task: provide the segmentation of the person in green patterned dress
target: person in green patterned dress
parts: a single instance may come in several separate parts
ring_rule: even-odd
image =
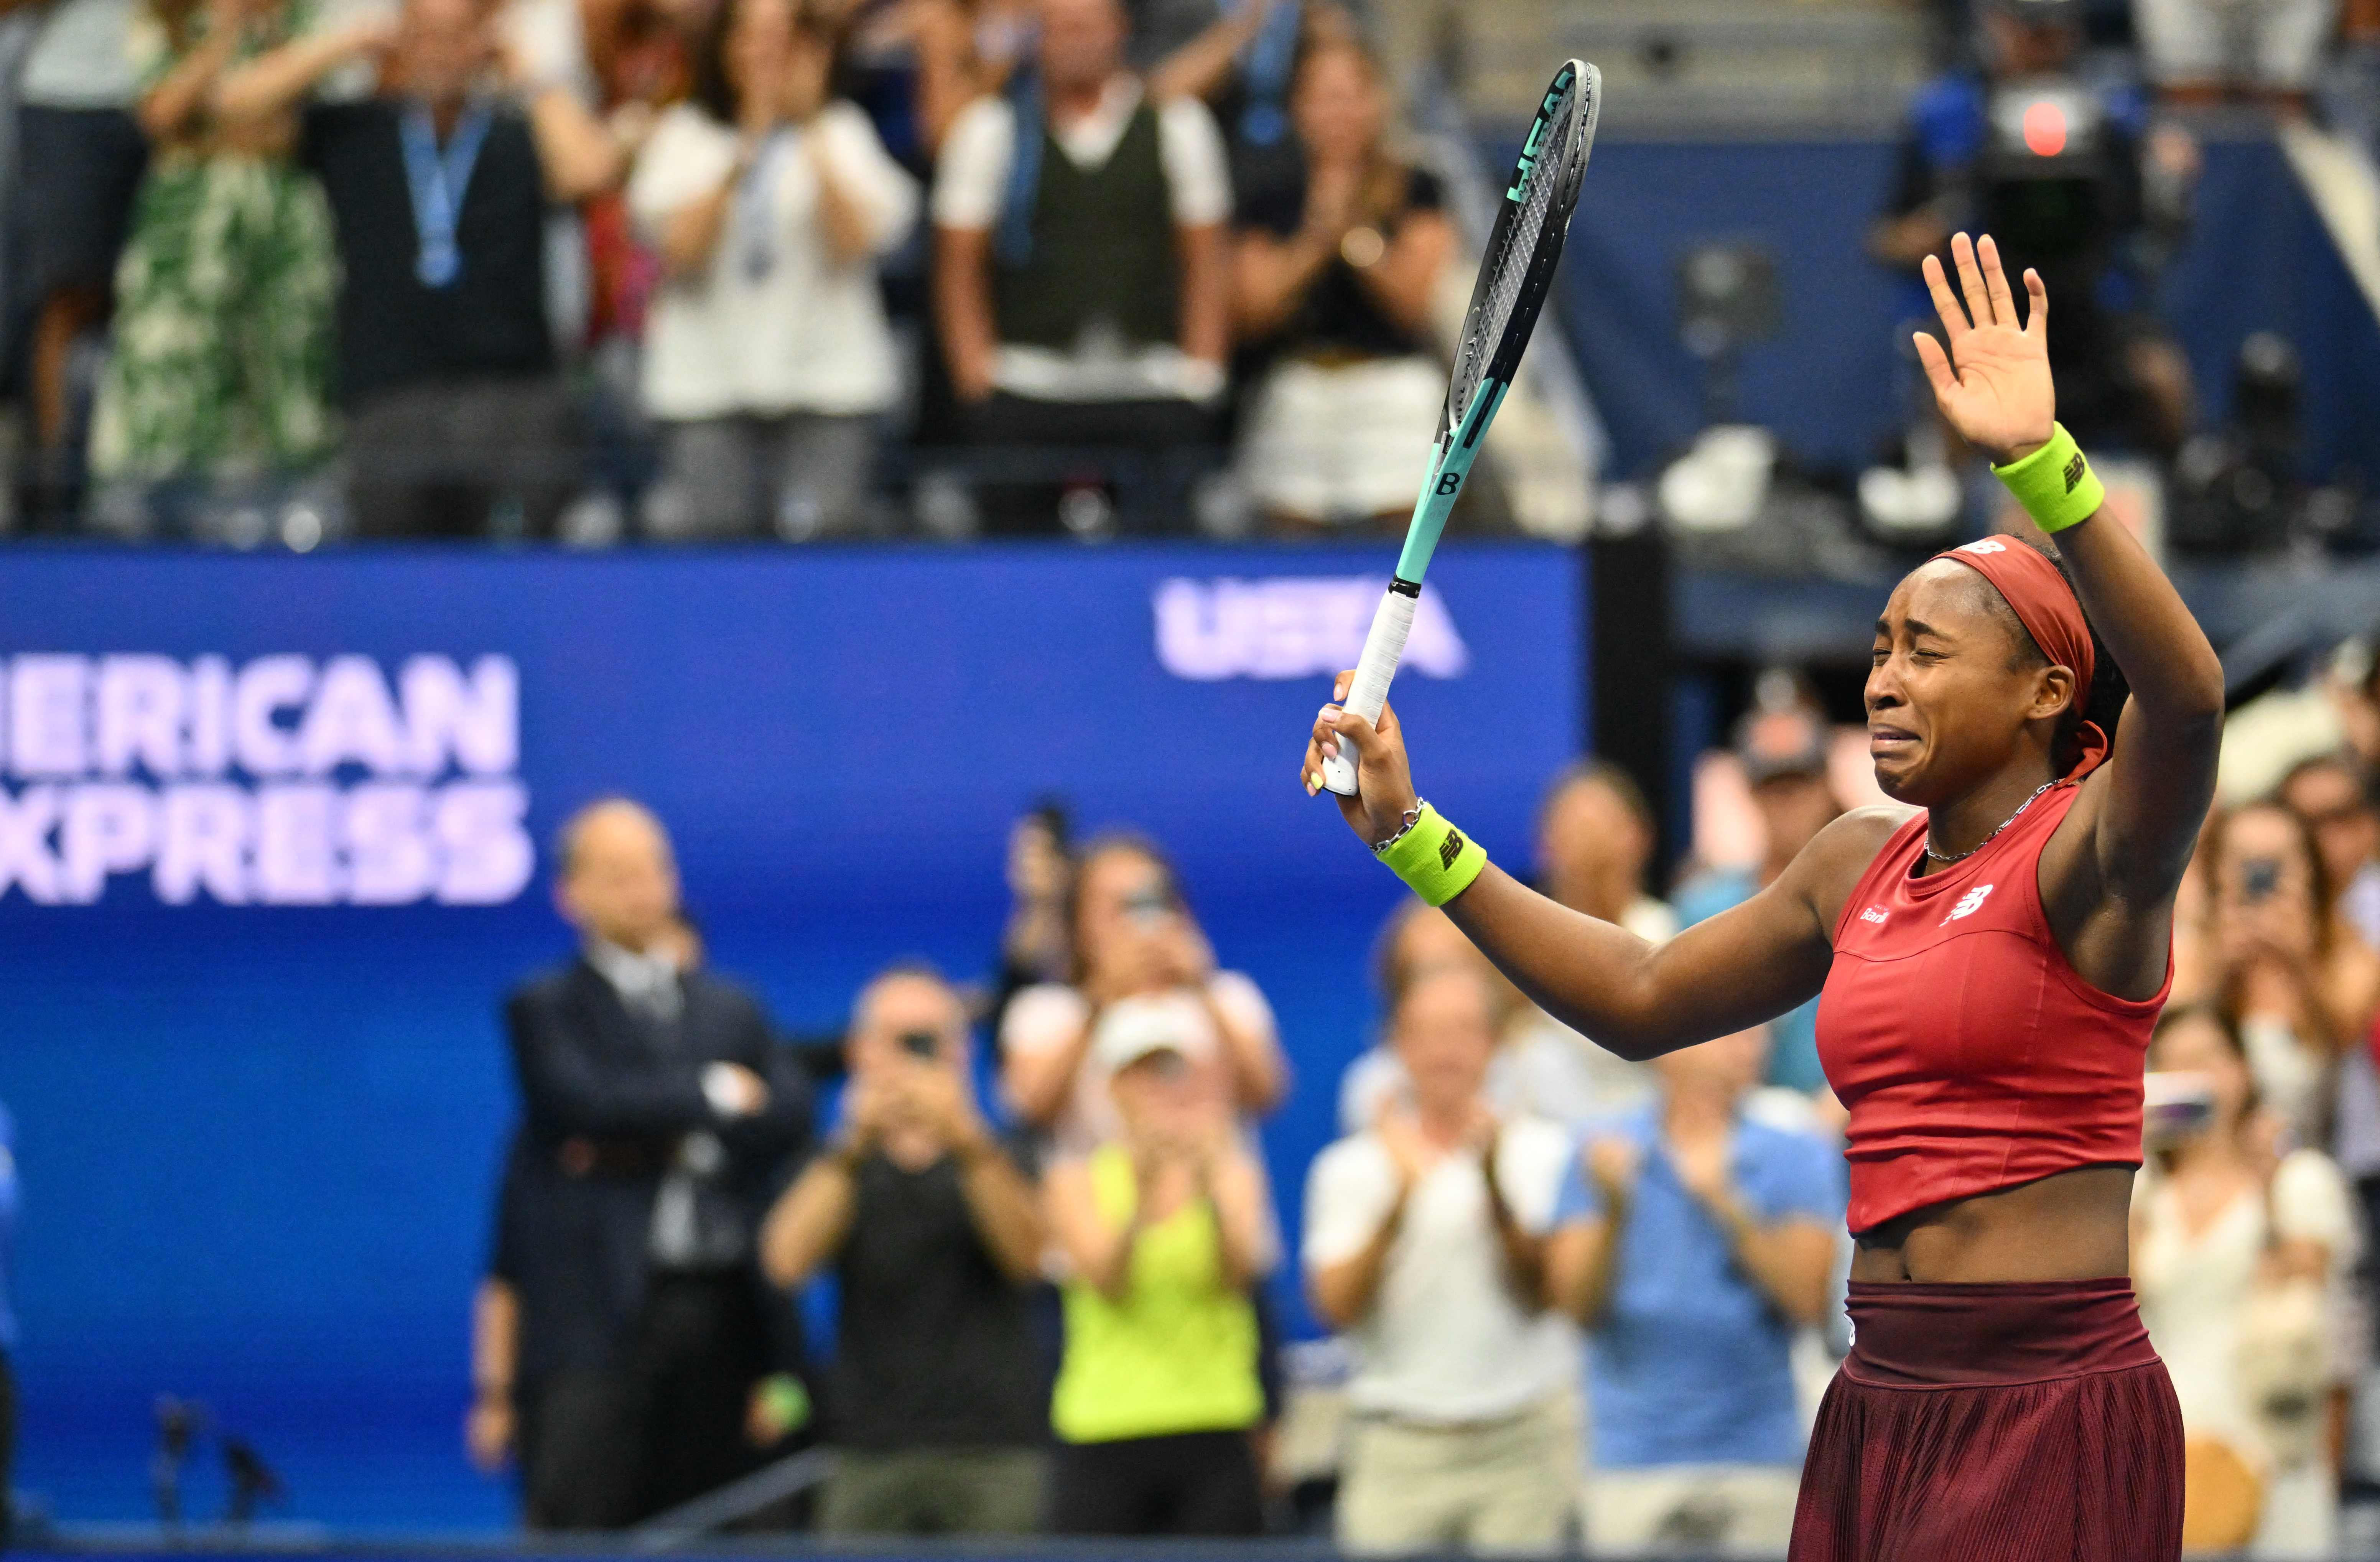
[[[215,83],[227,67],[288,39],[302,27],[304,0],[149,0],[134,34],[150,79],[138,113],[155,151],[136,201],[131,236],[118,270],[113,351],[97,396],[91,451],[93,472],[117,490],[144,495],[153,506],[229,486],[255,487],[301,473],[331,454],[337,431],[332,401],[333,310],[339,273],[329,208],[313,176],[289,161],[295,116],[219,123],[211,107]]]

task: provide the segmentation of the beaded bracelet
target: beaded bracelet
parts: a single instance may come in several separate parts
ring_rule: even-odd
[[[1378,856],[1429,906],[1440,907],[1470,886],[1488,864],[1485,850],[1445,819],[1426,803],[1421,803],[1408,823],[1377,851]]]

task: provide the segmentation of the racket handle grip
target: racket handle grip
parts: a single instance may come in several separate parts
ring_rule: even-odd
[[[1415,618],[1418,597],[1392,587],[1385,595],[1371,624],[1344,707],[1377,723]],[[1341,754],[1323,757],[1324,787],[1338,795],[1351,797],[1357,795],[1357,768],[1353,751],[1342,743]]]

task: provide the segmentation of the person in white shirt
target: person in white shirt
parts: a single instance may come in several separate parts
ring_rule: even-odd
[[[1222,140],[1205,107],[1191,98],[1155,103],[1122,62],[1126,23],[1118,0],[1042,0],[1038,63],[1028,91],[979,98],[959,115],[941,147],[933,196],[935,309],[950,376],[970,439],[985,444],[1128,447],[1147,452],[1207,442],[1222,389],[1230,331],[1229,176]]]
[[[1122,1132],[1099,1038],[1110,1030],[1161,1020],[1198,1035],[1196,1068],[1214,1072],[1220,1094],[1239,1114],[1269,1112],[1287,1092],[1287,1069],[1271,1009],[1254,982],[1241,973],[1216,969],[1214,952],[1180,894],[1171,866],[1153,843],[1135,836],[1113,836],[1089,843],[1080,859],[1072,892],[1071,924],[1077,974],[1074,983],[1041,983],[1020,991],[1008,1006],[999,1034],[1003,1095],[1022,1123],[1049,1135],[1061,1156],[1080,1156]]]
[[[631,217],[662,258],[664,277],[648,316],[642,388],[647,412],[665,427],[665,474],[646,503],[648,535],[673,540],[773,533],[793,541],[855,530],[863,523],[877,418],[895,400],[899,373],[877,283],[877,261],[912,231],[919,200],[915,182],[887,154],[864,112],[832,94],[834,40],[793,0],[732,0],[698,64],[698,97],[665,111],[639,155],[626,192]]]
[[[1418,975],[1405,990],[1391,1023],[1395,1047],[1410,1080],[1410,1104],[1391,1103],[1372,1128],[1335,1143],[1316,1160],[1307,1179],[1304,1260],[1316,1314],[1350,1337],[1358,1363],[1347,1395],[1354,1425],[1342,1459],[1335,1535],[1343,1549],[1367,1553],[1428,1551],[1550,1552],[1560,1547],[1573,1508],[1577,1444],[1567,1392],[1576,1362],[1573,1332],[1544,1302],[1543,1246],[1570,1144],[1562,1129],[1529,1116],[1500,1120],[1483,1095],[1495,1039],[1496,992],[1479,973],[1449,964]]]
[[[2181,1005],[2162,1015],[2149,1050],[2155,1100],[2143,1133],[2147,1156],[2133,1201],[2132,1275],[2144,1326],[2169,1371],[2190,1450],[2192,1498],[2213,1543],[2245,1545],[2249,1556],[2290,1558],[2337,1555],[2340,1506],[2331,1432],[2354,1365],[2333,1324],[2361,1245],[2351,1195],[2335,1162],[2312,1146],[2288,1147],[2278,1117],[2262,1105],[2240,1029],[2214,1008]],[[2221,1510],[2228,1508],[2234,1532],[2217,1536]]]

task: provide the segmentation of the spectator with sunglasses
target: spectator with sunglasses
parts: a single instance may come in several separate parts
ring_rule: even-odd
[[[830,1269],[840,1282],[839,1347],[828,1378],[827,1436],[836,1459],[823,1495],[820,1525],[827,1533],[1028,1533],[1040,1521],[1046,1459],[1042,1450],[1047,1380],[1027,1317],[1029,1288],[1038,1277],[1045,1234],[1037,1193],[1021,1163],[986,1124],[974,1098],[965,1008],[947,981],[927,967],[894,966],[860,993],[845,1050],[850,1071],[840,1132],[778,1202],[762,1230],[762,1264],[771,1280],[790,1290]]]

